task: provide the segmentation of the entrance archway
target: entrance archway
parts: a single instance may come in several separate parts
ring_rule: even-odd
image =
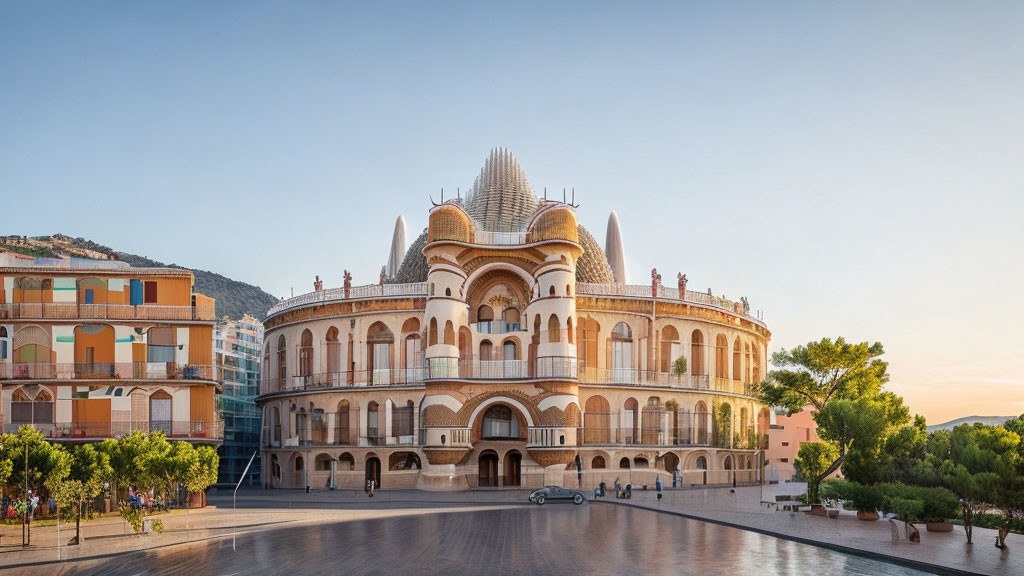
[[[486,450],[480,455],[478,463],[478,486],[483,487],[497,487],[499,479],[498,468],[498,455],[492,450]]]
[[[378,457],[374,456],[369,456],[366,461],[364,483],[364,484],[372,480],[374,481],[374,485],[377,489],[381,487],[381,463]]]
[[[511,450],[505,454],[504,463],[504,486],[521,486],[521,464],[522,456],[520,452],[516,450]]]
[[[675,453],[669,452],[664,458],[664,462],[665,470],[671,473],[675,472],[679,466],[679,458]]]

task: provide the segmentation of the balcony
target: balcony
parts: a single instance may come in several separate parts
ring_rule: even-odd
[[[33,425],[49,439],[59,441],[81,441],[121,437],[132,432],[139,431],[146,433],[158,431],[164,432],[170,440],[217,441],[223,439],[224,423],[219,421],[126,421],[104,422],[78,422],[37,423],[20,422],[4,423],[4,433],[15,433],[20,426]]]
[[[722,392],[752,397],[757,397],[755,385],[736,380],[714,378],[704,375],[679,374],[633,369],[598,369],[589,367],[580,370],[579,377],[580,382],[586,384],[605,384],[627,386],[650,387]]]
[[[314,304],[326,303],[351,299],[384,298],[419,296],[427,296],[427,282],[404,284],[376,284],[351,287],[347,296],[344,288],[333,288],[304,294],[281,301],[270,308],[267,313],[268,318],[280,312],[293,308]]]
[[[503,334],[522,331],[520,322],[509,322],[501,320],[487,320],[485,321],[477,321],[475,324],[477,334]]]
[[[214,367],[209,365],[180,364],[159,362],[155,363],[133,362],[129,363],[24,363],[0,364],[0,380],[213,380]]]
[[[214,307],[186,306],[104,304],[80,304],[72,302],[61,302],[57,303],[20,303],[0,304],[0,319],[24,319],[28,320],[39,319],[88,320],[98,319],[121,320],[149,320],[214,321]]]

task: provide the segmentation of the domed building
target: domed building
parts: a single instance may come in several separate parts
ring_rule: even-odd
[[[482,487],[535,487],[551,484],[577,485],[577,461],[585,489],[620,478],[635,484],[678,481],[685,485],[759,482],[770,412],[757,401],[753,384],[762,380],[770,333],[745,304],[686,289],[686,276],[679,273],[675,287],[664,287],[656,270],[647,285],[618,284],[605,251],[578,221],[574,204],[538,198],[515,158],[505,150],[493,150],[466,198],[449,199],[431,207],[428,227],[405,252],[404,219],[399,219],[387,264],[375,284],[354,287],[346,270],[341,287],[324,289],[318,277],[313,292],[281,301],[270,310],[265,323],[264,378],[257,402],[263,414],[262,471],[264,485],[285,488],[361,488],[370,480],[383,489],[455,490]],[[607,236],[622,276],[623,248],[617,217],[613,217],[615,231]]]

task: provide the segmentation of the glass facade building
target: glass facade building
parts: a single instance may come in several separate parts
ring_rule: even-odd
[[[247,315],[240,320],[223,319],[216,326],[213,340],[216,377],[222,388],[217,398],[217,408],[224,425],[224,442],[220,450],[220,466],[218,484],[234,486],[239,480],[250,458],[258,450],[261,426],[261,414],[253,400],[259,392],[263,336],[263,324]],[[247,475],[246,486],[259,486],[260,464],[258,455]]]

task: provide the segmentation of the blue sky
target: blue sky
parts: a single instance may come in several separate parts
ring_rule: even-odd
[[[896,391],[933,422],[961,415],[1024,413],[1024,358],[1016,331],[1024,322],[1024,193],[1024,34],[1021,2],[681,3],[625,5],[617,3],[395,3],[6,2],[0,9],[0,233],[37,235],[61,232],[168,262],[217,271],[281,295],[309,291],[315,273],[334,287],[347,267],[359,283],[371,283],[386,260],[394,219],[406,216],[410,241],[425,226],[430,194],[469,187],[492,146],[507,146],[516,154],[537,192],[575,186],[581,221],[602,241],[609,211],[619,213],[631,279],[645,284],[652,266],[668,278],[685,271],[692,287],[749,299],[773,329],[773,350],[829,335],[884,342]]]

